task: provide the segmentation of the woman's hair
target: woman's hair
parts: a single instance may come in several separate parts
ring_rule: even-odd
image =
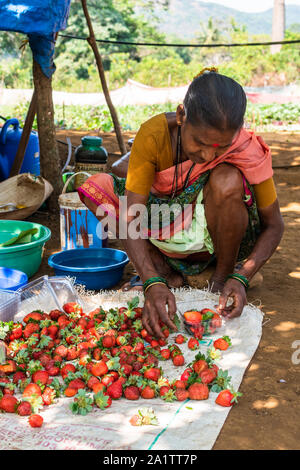
[[[219,130],[236,130],[243,126],[247,100],[243,87],[234,80],[228,77],[212,71],[204,73],[200,72],[200,74],[194,78],[189,87],[183,102],[187,121],[193,125],[202,125],[215,128]]]

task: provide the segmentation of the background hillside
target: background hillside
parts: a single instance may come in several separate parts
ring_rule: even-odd
[[[218,20],[222,19],[225,23],[230,21],[230,18],[234,18],[237,24],[246,26],[249,34],[271,34],[272,26],[272,9],[258,13],[249,13],[243,12],[214,3],[207,3],[196,0],[170,0],[170,5],[168,11],[156,10],[157,15],[159,18],[159,29],[166,34],[180,36],[186,38],[192,38],[199,29],[200,22],[206,23],[210,17]],[[286,5],[286,29],[298,22],[300,30],[300,6],[294,5]]]

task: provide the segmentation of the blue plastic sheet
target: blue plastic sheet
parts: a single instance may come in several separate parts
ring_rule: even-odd
[[[55,36],[58,31],[66,28],[70,5],[70,0],[0,0],[0,30],[21,32],[27,34],[34,58],[40,65],[44,74],[49,77],[55,72],[55,65],[53,61],[55,42]]]
[[[21,32],[27,34],[34,34],[44,36],[54,33],[66,28],[70,4],[70,0],[0,0],[0,30]]]

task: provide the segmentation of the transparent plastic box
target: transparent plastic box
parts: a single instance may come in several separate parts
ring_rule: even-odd
[[[209,336],[213,334],[223,326],[222,317],[216,312],[216,308],[208,300],[202,299],[198,301],[181,302],[177,302],[177,311],[180,315],[181,321],[185,329],[191,336],[195,336],[199,335],[204,337]],[[204,309],[209,309],[214,313],[203,316],[203,320],[198,323],[191,323],[187,321],[184,317],[184,312],[194,310],[200,312]]]
[[[64,304],[68,302],[76,302],[82,306],[82,302],[75,289],[74,289],[72,281],[65,277],[52,276],[54,277],[43,276],[31,282],[25,286],[13,292],[14,296],[9,296],[6,290],[6,296],[0,296],[0,321],[20,320],[28,313],[36,309],[39,310],[43,310],[47,313],[54,309],[62,310]]]

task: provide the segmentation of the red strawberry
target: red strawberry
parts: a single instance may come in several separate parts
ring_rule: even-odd
[[[198,311],[188,311],[184,313],[184,317],[187,322],[190,323],[197,324],[201,322],[202,318],[202,313],[201,313]]]
[[[162,396],[163,396],[170,391],[170,387],[166,385],[165,385],[161,387],[160,388],[159,392],[161,397]]]
[[[16,411],[20,416],[27,416],[31,414],[32,413],[32,409],[31,404],[27,401],[21,401],[18,405]]]
[[[161,349],[161,353],[160,351],[162,357],[166,360],[168,360],[170,357],[171,353],[169,349],[163,349],[162,351]]]
[[[59,355],[63,358],[67,358],[66,357],[68,353],[68,348],[62,344],[57,347],[56,348],[54,352],[54,353]]]
[[[84,389],[86,387],[85,383],[81,380],[77,378],[77,379],[72,380],[69,384],[68,386],[69,388],[73,388],[78,390],[79,389]]]
[[[183,381],[187,381],[189,377],[191,374],[192,372],[193,374],[193,370],[192,368],[188,368],[182,373],[184,374],[182,374],[180,379]]]
[[[147,385],[142,389],[141,393],[141,397],[145,399],[151,399],[155,397],[155,391],[148,385]]]
[[[178,334],[175,339],[175,342],[178,344],[182,344],[187,341],[186,340],[186,339],[182,334]]]
[[[63,310],[68,314],[73,313],[77,313],[81,314],[83,313],[83,309],[82,308],[78,303],[74,302],[68,302],[70,303],[66,303],[63,307]]]
[[[199,341],[195,338],[190,338],[189,342],[188,340],[188,345],[189,349],[194,350],[198,349],[199,347]]]
[[[43,319],[43,315],[41,313],[37,312],[32,312],[28,314],[23,318],[23,322],[27,324],[29,321],[30,320],[41,321]]]
[[[104,335],[102,338],[102,344],[103,348],[111,348],[115,346],[116,341],[114,336],[112,335]]]
[[[23,335],[25,339],[27,339],[32,335],[38,331],[39,331],[40,328],[38,324],[36,323],[28,323],[25,328],[23,332]]]
[[[182,388],[179,388],[175,390],[175,395],[178,401],[184,401],[189,398],[189,391]]]
[[[39,370],[32,375],[32,380],[35,384],[36,383],[40,382],[40,384],[46,385],[48,381],[49,377],[49,373],[45,370]]]
[[[13,376],[13,383],[16,384],[17,384],[19,380],[22,380],[26,378],[26,374],[22,371],[17,371]],[[4,380],[0,380],[1,382]]]
[[[22,395],[25,399],[25,397],[30,397],[34,395],[41,396],[42,392],[41,393],[41,389],[38,384],[33,383],[29,383],[25,388]]]
[[[0,410],[2,410],[8,413],[15,413],[18,402],[17,398],[11,395],[4,395],[0,400]]]
[[[139,391],[138,387],[134,386],[129,386],[124,389],[124,394],[126,398],[126,399],[131,400],[135,400],[139,399],[140,394]]]
[[[151,369],[147,369],[144,373],[144,377],[149,380],[153,380],[153,381],[157,382],[160,376],[161,376],[161,372],[160,369],[156,368],[149,368]]]
[[[63,313],[59,310],[54,310],[50,311],[49,315],[52,321],[56,321],[62,314]]]
[[[117,399],[121,398],[122,394],[122,384],[120,380],[118,380],[114,382],[107,388],[107,392],[109,396],[113,399]]]
[[[227,350],[230,345],[231,345],[231,341],[229,337],[227,336],[223,336],[223,337],[216,340],[215,340],[213,344],[215,349],[223,350]]]
[[[172,360],[172,361],[174,365],[175,366],[180,366],[184,365],[185,362],[184,357],[183,355],[179,354],[175,356],[174,356]]]
[[[72,348],[68,348],[68,350],[66,358],[67,361],[71,361],[77,359],[79,355],[79,354],[75,347],[70,347]]]
[[[193,364],[193,368],[195,372],[199,374],[204,370],[208,368],[208,365],[206,361],[201,359],[200,359]]]
[[[216,377],[216,372],[212,369],[206,369],[200,373],[200,376],[202,383],[207,384],[211,383]]]
[[[125,364],[122,365],[122,369],[125,375],[128,376],[130,375],[133,369],[133,366],[130,365],[125,363]]]
[[[106,387],[107,387],[113,383],[114,381],[114,377],[110,376],[112,375],[107,375],[102,378],[101,383]]]
[[[60,371],[60,373],[63,379],[65,379],[67,376],[69,372],[71,372],[75,373],[76,371],[76,369],[74,365],[72,364],[65,364]]]
[[[99,390],[94,396],[94,400],[97,407],[103,410],[111,406],[112,402],[112,398],[102,391]]]
[[[31,427],[41,427],[43,423],[43,419],[40,415],[34,414],[29,417],[28,421]]]
[[[241,393],[232,391],[227,389],[225,389],[220,392],[215,401],[218,405],[225,407],[229,407],[231,406],[235,403],[237,403],[237,397],[242,395]]]
[[[88,388],[93,389],[93,387],[95,384],[99,384],[100,382],[100,381],[97,377],[91,376],[93,377],[90,377],[87,383]]]
[[[108,373],[108,368],[105,362],[103,360],[99,362],[93,364],[90,371],[92,375],[96,376],[97,377],[103,376]]]
[[[46,387],[42,395],[42,398],[44,405],[48,405],[52,404],[56,395],[56,394],[53,388],[49,387]]]
[[[186,387],[186,382],[182,380],[176,380],[174,384],[174,386],[177,390],[179,388],[183,389],[181,388],[185,389]]]
[[[206,384],[199,383],[195,383],[191,385],[188,390],[189,394],[189,398],[192,400],[204,400],[208,398],[209,394],[209,390]]]

